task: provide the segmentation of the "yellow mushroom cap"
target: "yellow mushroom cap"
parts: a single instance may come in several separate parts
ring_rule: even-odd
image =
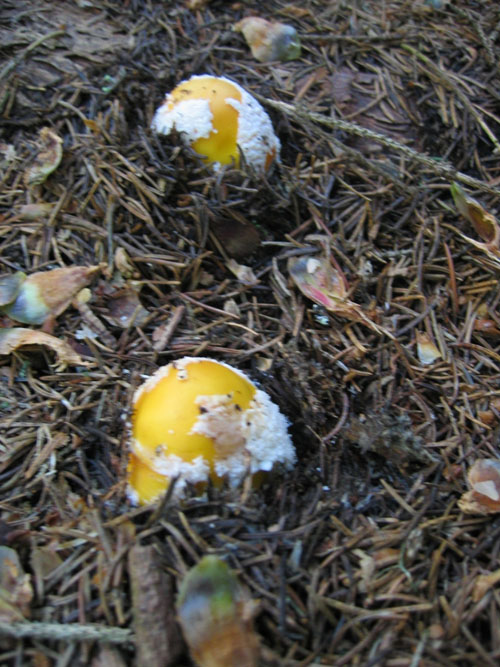
[[[159,133],[168,134],[174,129],[181,133],[186,142],[208,163],[212,163],[217,169],[221,165],[233,162],[238,166],[241,148],[247,162],[258,171],[267,170],[275,159],[279,159],[280,143],[274,132],[270,118],[259,103],[249,93],[236,83],[226,78],[207,75],[201,75],[182,82],[169,94],[156,112],[151,127]]]
[[[138,389],[133,400],[131,455],[128,472],[130,497],[136,503],[151,502],[167,488],[170,478],[179,477],[174,493],[181,497],[188,482],[192,484],[225,478],[233,485],[239,484],[247,472],[254,473],[260,470],[269,470],[278,462],[290,468],[295,461],[295,452],[287,431],[288,422],[267,394],[257,388],[244,374],[228,365],[211,359],[187,357],[161,368]]]
[[[131,451],[129,458],[127,469],[128,481],[130,489],[133,489],[133,493],[136,499],[142,504],[146,504],[150,503],[163,494],[168,486],[168,478],[154,471],[146,464],[142,461]]]

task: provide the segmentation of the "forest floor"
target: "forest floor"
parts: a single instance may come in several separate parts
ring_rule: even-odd
[[[3,0],[0,12],[0,270],[3,277],[73,266],[98,267],[82,297],[42,325],[18,323],[4,314],[0,320],[0,664],[39,667],[74,665],[192,665],[174,616],[175,593],[186,572],[206,553],[224,557],[256,603],[254,622],[263,665],[301,665],[416,667],[499,665],[500,659],[500,519],[492,490],[489,505],[458,503],[469,488],[467,473],[477,459],[498,459],[500,419],[500,229],[494,215],[500,211],[500,10],[497,0],[285,0],[187,3],[158,0]],[[245,371],[287,415],[298,459],[293,471],[277,471],[258,488],[209,488],[205,495],[136,508],[126,498],[129,422],[133,392],[158,367],[186,355],[212,357]],[[269,114],[282,146],[280,163],[263,177],[234,166],[215,173],[174,136],[158,136],[149,129],[154,111],[179,81],[204,72],[231,78],[255,95]],[[287,62],[257,63],[235,23],[251,14],[294,25],[302,41],[301,58]],[[290,274],[290,258],[315,258],[328,274],[330,293],[312,301]],[[49,175],[32,175],[48,138],[63,159]],[[158,621],[170,642],[151,639]],[[130,588],[141,587],[147,598],[133,599]],[[451,188],[462,198],[458,211]]]

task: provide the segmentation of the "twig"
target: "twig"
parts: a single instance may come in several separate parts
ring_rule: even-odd
[[[131,630],[123,628],[92,625],[27,622],[11,623],[0,622],[0,635],[8,636],[20,639],[28,638],[33,639],[75,642],[80,641],[97,641],[116,644],[124,644],[132,642],[134,638]]]
[[[436,174],[450,180],[459,181],[473,188],[496,195],[500,197],[500,189],[492,187],[483,181],[474,178],[460,172],[451,164],[423,154],[384,135],[362,127],[354,123],[332,118],[310,111],[303,107],[273,100],[255,95],[266,104],[280,111],[297,120],[307,120],[360,137],[368,138],[400,153],[412,160],[424,165]]]

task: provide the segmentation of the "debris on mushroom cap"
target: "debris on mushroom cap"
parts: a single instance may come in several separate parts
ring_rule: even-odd
[[[260,62],[266,62],[278,60],[285,62],[299,58],[301,54],[301,46],[299,37],[295,28],[290,25],[269,21],[260,17],[251,16],[241,20],[233,26],[234,30],[242,33],[250,48],[253,56]]]
[[[235,82],[223,77],[199,75],[182,82],[169,94],[156,112],[152,122],[152,129],[162,134],[168,134],[174,129],[180,133],[185,141],[208,163],[212,163],[215,169],[219,169],[221,165],[234,163],[239,165],[240,149],[247,163],[260,172],[268,169],[275,160],[279,161],[280,142],[274,132],[270,118],[256,99]]]
[[[295,451],[287,430],[288,422],[267,394],[258,388],[241,372],[224,363],[210,359],[186,357],[159,369],[137,391],[133,400],[131,455],[128,472],[129,496],[133,503],[153,502],[166,490],[171,479],[178,478],[174,492],[177,498],[184,494],[187,484],[205,483],[209,477],[215,482],[225,479],[234,487],[241,482],[247,473],[253,474],[259,471],[270,471],[277,463],[289,468],[295,463]]]
[[[496,459],[478,459],[470,468],[468,474],[468,482],[471,489],[463,494],[458,502],[459,507],[463,512],[471,514],[487,514],[500,512],[500,460]]]
[[[206,556],[187,573],[181,584],[177,601],[177,613],[184,636],[194,660],[201,667],[225,667],[229,665],[237,665],[241,667],[254,667],[258,664],[259,650],[259,641],[254,631],[252,621],[256,606],[227,564],[216,556]]]

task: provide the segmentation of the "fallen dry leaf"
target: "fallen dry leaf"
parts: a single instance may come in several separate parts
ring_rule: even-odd
[[[57,369],[64,369],[67,365],[78,366],[85,366],[86,364],[76,352],[65,342],[49,334],[41,331],[18,327],[16,328],[10,328],[0,329],[0,354],[7,355],[25,345],[40,345],[51,348],[57,355]]]
[[[40,132],[39,139],[40,144],[37,156],[34,162],[26,172],[24,178],[25,185],[28,186],[38,185],[44,182],[47,178],[60,164],[62,157],[62,140],[54,131],[47,127],[43,127]]]
[[[419,360],[424,365],[429,365],[442,356],[439,350],[428,334],[424,332],[416,332],[417,350]]]
[[[479,242],[457,230],[460,236],[469,243],[486,254],[493,262],[495,266],[500,267],[500,226],[496,218],[482,207],[475,199],[471,197],[456,183],[452,183],[450,187],[456,208],[468,221],[472,223],[476,232],[483,240],[483,242]]]
[[[385,135],[403,144],[411,144],[418,141],[418,134],[415,120],[415,111],[405,107],[401,98],[391,92],[392,85],[387,82],[386,73],[382,70],[375,72],[359,71],[353,65],[336,68],[331,78],[331,97],[344,118],[348,120],[352,119],[357,124],[368,129]],[[381,155],[385,150],[381,144],[368,137],[352,137],[348,140],[362,151]],[[410,104],[410,99],[405,97],[405,104]]]
[[[139,298],[139,288],[132,285],[127,285],[112,295],[109,304],[109,308],[107,313],[103,313],[103,317],[109,322],[114,325],[123,328],[127,328],[130,326],[141,326],[149,316],[149,313],[142,305]]]
[[[253,285],[257,283],[258,281],[256,277],[251,268],[247,266],[242,264],[238,264],[235,260],[231,259],[225,264],[242,284]]]
[[[233,26],[233,30],[242,33],[255,59],[261,62],[267,62],[279,60],[283,62],[298,59],[301,54],[301,46],[299,37],[295,28],[290,25],[269,21],[260,17],[251,16],[244,18]]]
[[[494,216],[483,208],[479,202],[470,196],[456,183],[452,183],[450,188],[457,210],[468,220],[472,223],[477,233],[486,243],[494,242],[497,247],[500,239],[500,228],[498,222]]]
[[[30,575],[25,573],[20,562],[17,552],[13,549],[5,546],[0,546],[0,621],[5,623],[10,623],[23,620],[30,616],[30,605],[33,595],[30,579]]]
[[[49,216],[54,208],[55,204],[54,203],[40,202],[39,203],[27,204],[20,207],[18,215],[19,219],[23,220],[32,221],[41,218]]]
[[[89,283],[93,276],[101,269],[96,265],[88,267],[72,266],[34,273],[27,277],[22,271],[0,279],[0,310],[14,320],[27,324],[41,325],[50,317],[56,317],[64,311],[71,303],[78,292]]]
[[[335,269],[328,258],[321,258],[310,256],[305,256],[298,258],[289,258],[288,263],[288,270],[293,280],[301,292],[308,298],[339,316],[355,322],[361,322],[380,334],[384,333],[392,338],[391,334],[373,322],[364,312],[360,306],[347,298],[348,289],[345,279],[339,270]]]
[[[458,502],[459,507],[463,513],[484,515],[500,512],[500,459],[477,459],[469,469],[467,477],[470,490],[463,494]]]
[[[210,221],[210,229],[213,233],[227,255],[237,260],[241,260],[250,256],[260,244],[260,236],[255,226],[241,215],[234,214],[231,218],[218,217]]]
[[[485,575],[478,575],[475,579],[471,597],[472,597],[473,602],[479,602],[489,590],[499,582],[500,582],[500,569]]]

